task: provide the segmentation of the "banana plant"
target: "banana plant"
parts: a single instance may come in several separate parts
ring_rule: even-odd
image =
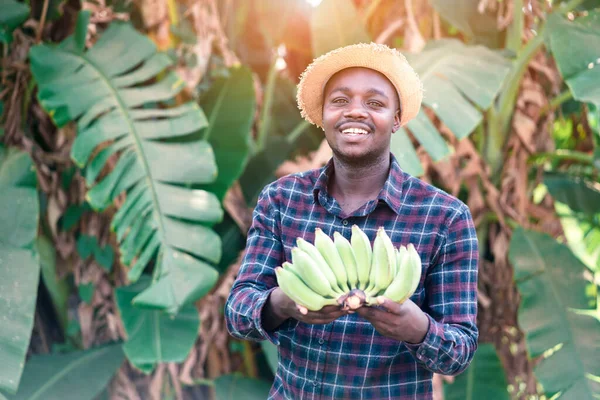
[[[598,289],[594,283],[585,278],[592,273],[571,251],[568,247],[548,235],[518,227],[513,233],[510,245],[509,258],[515,270],[515,280],[522,299],[518,314],[518,323],[525,333],[528,350],[531,357],[541,359],[534,372],[548,397],[564,399],[591,399],[600,397],[600,346],[600,319],[597,314],[595,294]]]
[[[133,304],[163,310],[174,314],[183,307],[206,294],[216,282],[219,273],[212,267],[221,259],[221,241],[211,226],[221,221],[223,214],[219,198],[212,192],[194,187],[216,183],[218,177],[214,151],[207,138],[197,133],[209,126],[206,115],[195,102],[173,106],[174,99],[183,87],[183,82],[169,68],[171,62],[165,54],[157,52],[155,45],[128,23],[113,22],[89,50],[84,49],[89,13],[84,11],[80,13],[74,34],[55,47],[44,43],[30,49],[31,70],[39,87],[38,96],[40,103],[60,128],[71,121],[76,123],[78,133],[70,154],[78,167],[83,168],[89,189],[86,198],[95,211],[106,210],[119,195],[126,193],[125,201],[113,217],[111,226],[119,243],[121,262],[129,267],[128,278],[133,282],[138,280],[148,265],[153,261],[152,284],[133,299]],[[109,173],[102,172],[116,156],[117,162]]]
[[[36,188],[36,180],[32,162],[28,154],[12,148],[7,149],[0,144],[0,319],[1,323],[0,340],[0,391],[15,393],[19,385],[33,326],[40,270],[39,257],[36,248],[36,242],[39,213],[38,194]]]

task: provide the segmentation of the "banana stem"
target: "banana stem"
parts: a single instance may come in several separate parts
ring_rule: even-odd
[[[276,61],[277,63],[277,56],[275,56],[271,64],[268,74],[266,86],[263,99],[263,106],[261,111],[260,124],[257,139],[257,151],[263,150],[264,148],[271,123],[271,116],[270,114],[273,102],[275,85],[277,74]]]

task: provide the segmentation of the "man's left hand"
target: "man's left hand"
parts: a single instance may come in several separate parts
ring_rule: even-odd
[[[410,299],[401,304],[395,302],[387,298],[378,297],[379,307],[375,306],[363,306],[357,309],[356,313],[368,320],[379,333],[387,337],[413,344],[421,343],[423,340],[429,328],[429,320],[426,314],[413,302]]]

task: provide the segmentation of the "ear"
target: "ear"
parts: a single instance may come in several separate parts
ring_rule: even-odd
[[[392,133],[396,132],[400,127],[401,116],[401,112],[400,108],[398,108],[395,113],[394,118],[393,130]]]

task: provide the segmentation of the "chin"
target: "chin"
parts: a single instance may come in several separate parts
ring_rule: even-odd
[[[378,158],[377,154],[371,151],[366,150],[362,149],[343,149],[339,150],[332,150],[337,159],[341,161],[346,164],[361,166],[365,165],[369,165],[376,161]]]

